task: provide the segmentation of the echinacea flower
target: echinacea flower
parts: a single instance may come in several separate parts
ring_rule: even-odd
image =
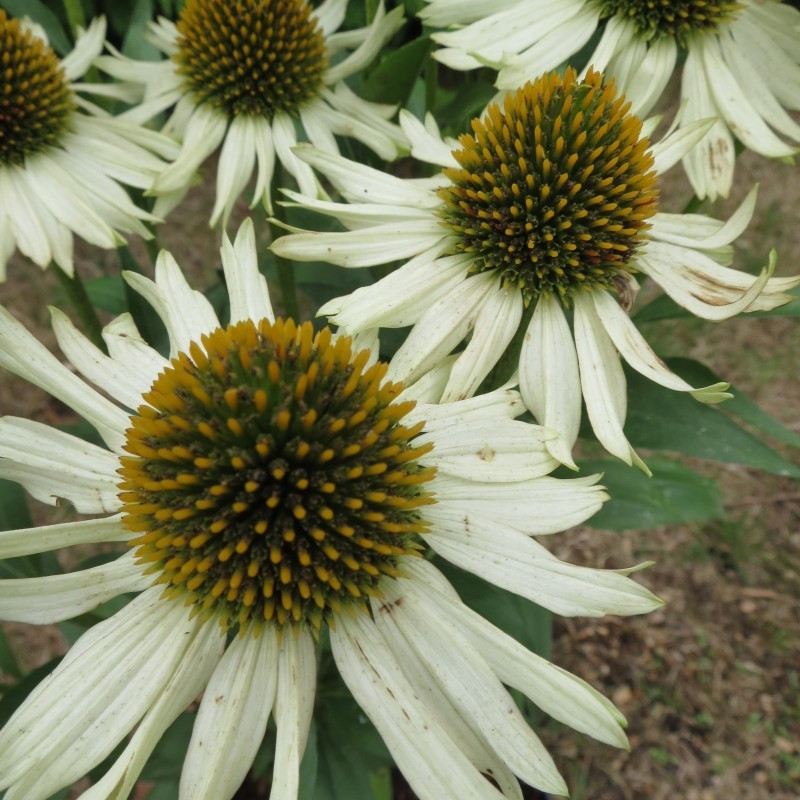
[[[345,84],[344,79],[369,65],[404,20],[401,6],[386,14],[382,3],[378,6],[372,23],[365,28],[337,33],[345,14],[348,0],[328,0],[315,9],[305,0],[187,0],[176,24],[162,17],[151,29],[152,41],[168,58],[159,62],[134,61],[118,54],[98,58],[95,65],[141,91],[142,103],[121,116],[142,123],[175,106],[163,132],[179,137],[183,145],[178,158],[154,181],[152,192],[160,197],[155,210],[160,213],[174,206],[190,186],[200,165],[221,145],[217,177],[217,193],[210,224],[225,220],[256,169],[257,174],[252,205],[262,202],[271,209],[271,185],[276,157],[305,193],[318,193],[313,171],[291,153],[297,141],[296,123],[301,124],[307,139],[319,147],[338,153],[335,135],[354,137],[385,159],[393,160],[406,142],[398,126],[390,121],[396,107],[364,101]]]
[[[462,604],[440,572],[420,555],[431,552],[563,615],[644,614],[661,602],[622,572],[582,568],[559,561],[532,537],[575,525],[598,510],[606,496],[596,476],[565,481],[547,476],[555,463],[542,445],[550,432],[514,419],[523,409],[518,393],[509,387],[446,407],[437,405],[442,367],[410,390],[385,379],[387,367],[349,337],[273,318],[266,283],[257,270],[253,227],[247,222],[233,245],[225,238],[221,257],[230,292],[231,324],[223,330],[205,296],[189,288],[175,260],[162,252],[153,281],[134,273],[125,277],[157,310],[170,334],[170,361],[144,343],[127,314],[105,328],[108,356],[93,345],[58,311],[52,312],[56,338],[75,368],[95,389],[59,361],[5,310],[0,311],[0,364],[64,401],[92,423],[107,444],[108,450],[37,422],[11,417],[0,418],[0,477],[16,480],[41,502],[67,501],[95,519],[0,533],[0,556],[9,557],[82,543],[125,542],[129,551],[109,563],[70,574],[0,581],[0,618],[44,624],[77,616],[122,593],[139,593],[122,610],[87,631],[0,730],[0,784],[6,800],[42,800],[85,774],[134,731],[115,763],[82,798],[127,798],[148,755],[176,716],[204,689],[180,782],[180,800],[228,800],[245,778],[273,713],[278,733],[271,797],[293,799],[314,703],[318,633],[327,627],[336,664],[351,693],[372,720],[418,797],[431,799],[520,797],[517,778],[556,795],[567,791],[550,757],[502,684],[518,688],[554,718],[612,745],[626,746],[621,714],[587,684],[532,653]]]
[[[524,325],[524,338],[519,359],[520,388],[524,402],[542,424],[561,435],[545,445],[560,462],[573,466],[571,450],[578,433],[582,393],[595,435],[611,454],[644,467],[625,437],[626,385],[619,355],[647,378],[711,404],[725,399],[725,383],[696,389],[669,371],[649,347],[626,313],[638,288],[632,272],[651,276],[678,303],[700,317],[719,321],[743,311],[771,309],[794,298],[784,292],[800,283],[800,278],[771,278],[775,257],[757,278],[723,266],[733,256],[730,244],[750,221],[756,197],[753,191],[726,224],[703,215],[657,213],[656,175],[676,161],[705,132],[702,124],[686,129],[651,147],[625,101],[599,73],[590,71],[582,81],[571,68],[563,78],[553,72],[507,96],[502,107],[494,104],[457,142],[443,142],[431,117],[424,126],[408,113],[401,117],[416,157],[445,168],[431,179],[405,180],[306,147],[297,152],[322,172],[351,203],[332,203],[285,192],[300,204],[340,219],[350,232],[299,232],[278,238],[271,247],[278,255],[299,260],[324,260],[346,267],[364,267],[411,259],[383,280],[325,304],[319,311],[349,331],[414,325],[389,367],[391,378],[412,384],[469,336],[469,341],[457,357],[442,398],[448,402],[473,395]]]
[[[800,110],[800,49],[797,44],[800,27],[800,11],[777,0],[515,0],[494,4],[467,3],[451,0],[431,0],[419,15],[432,26],[458,28],[432,35],[442,47],[433,57],[453,68],[464,70],[488,65],[499,70],[497,84],[500,89],[516,89],[532,75],[540,74],[566,61],[571,62],[602,25],[602,35],[585,62],[615,78],[637,114],[646,115],[661,96],[683,50],[686,54],[682,77],[680,124],[685,126],[699,119],[716,118],[716,123],[705,138],[685,156],[683,164],[698,198],[727,196],[731,188],[735,163],[734,136],[751,150],[772,158],[789,158],[800,149],[800,127],[786,112]]]
[[[78,94],[87,87],[77,82],[103,47],[105,20],[96,18],[86,31],[80,31],[73,51],[61,60],[48,45],[41,27],[10,17],[0,8],[0,38],[3,60],[3,78],[0,84],[0,280],[4,280],[7,261],[17,248],[42,268],[54,261],[66,274],[73,274],[73,233],[99,247],[113,249],[125,243],[119,231],[153,238],[144,223],[159,220],[135,205],[119,183],[144,189],[167,164],[158,156],[173,157],[177,148],[168,138],[110,116]]]

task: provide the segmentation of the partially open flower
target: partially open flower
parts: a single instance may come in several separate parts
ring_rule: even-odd
[[[97,66],[118,78],[139,88],[141,104],[122,116],[142,124],[175,105],[164,131],[182,140],[180,156],[156,179],[151,191],[160,197],[155,210],[163,214],[181,200],[204,160],[222,144],[217,179],[217,194],[210,224],[225,221],[256,170],[252,206],[262,202],[271,209],[271,186],[276,157],[305,193],[315,195],[318,187],[312,170],[293,155],[299,122],[310,142],[332,152],[338,152],[335,135],[354,137],[390,161],[407,142],[398,126],[390,121],[396,107],[366,102],[348,88],[343,79],[366,67],[403,22],[402,7],[386,14],[379,4],[372,23],[363,29],[336,33],[344,18],[347,0],[328,0],[315,9],[305,0],[187,0],[176,24],[163,18],[152,27],[152,42],[168,56],[162,62],[138,62],[117,54],[96,59]]]
[[[455,29],[432,34],[441,47],[433,56],[452,68],[466,70],[488,65],[499,70],[497,87],[514,91],[529,77],[572,61],[602,25],[602,35],[586,61],[615,79],[637,114],[646,115],[661,96],[674,71],[681,51],[687,52],[682,77],[680,124],[684,126],[701,119],[717,118],[708,135],[684,157],[684,166],[698,198],[727,196],[732,186],[735,161],[734,136],[751,150],[772,158],[789,158],[799,150],[800,128],[785,110],[800,110],[800,51],[797,46],[800,11],[778,0],[539,0],[510,0],[501,6],[433,0],[419,14],[430,25]]]
[[[677,161],[708,129],[697,123],[652,146],[623,97],[594,70],[581,79],[569,68],[564,77],[551,73],[506,96],[502,106],[494,105],[456,142],[443,142],[431,117],[424,126],[408,113],[401,117],[416,157],[444,167],[437,177],[409,182],[306,147],[301,156],[325,174],[350,203],[332,203],[286,193],[301,204],[340,219],[351,232],[297,233],[277,239],[271,249],[296,260],[327,260],[346,267],[364,267],[412,258],[389,277],[328,303],[319,311],[351,331],[373,328],[415,326],[391,363],[390,377],[412,383],[472,334],[451,371],[442,400],[452,401],[473,395],[523,326],[518,376],[523,399],[540,423],[561,433],[546,446],[559,461],[572,466],[571,448],[578,434],[582,393],[595,434],[608,451],[629,463],[641,463],[623,434],[627,390],[619,356],[652,380],[711,404],[726,399],[725,383],[696,389],[669,371],[648,346],[627,314],[638,286],[631,274],[641,272],[657,281],[672,298],[699,317],[721,320],[743,311],[769,310],[794,298],[785,292],[800,283],[800,278],[772,278],[774,257],[758,278],[721,266],[732,259],[731,243],[748,224],[756,199],[753,191],[727,224],[702,216],[658,213],[656,175]]]
[[[223,329],[204,295],[190,289],[175,261],[161,253],[154,282],[138,274],[125,277],[157,310],[170,333],[170,360],[147,346],[126,314],[104,328],[107,356],[81,335],[61,312],[52,312],[57,341],[78,372],[107,394],[98,392],[55,358],[8,313],[0,309],[0,364],[45,389],[92,422],[109,450],[39,423],[11,417],[0,418],[0,477],[18,481],[37,499],[52,504],[64,499],[95,519],[0,533],[0,558],[93,542],[125,542],[129,552],[102,566],[56,576],[0,580],[0,618],[32,623],[54,622],[85,613],[114,596],[138,593],[122,610],[84,633],[51,676],[33,691],[0,732],[0,784],[8,800],[43,800],[100,764],[133,729],[131,739],[104,776],[81,796],[86,800],[127,797],[164,730],[204,690],[181,778],[180,800],[227,800],[234,795],[260,747],[271,712],[278,728],[271,790],[283,798],[295,798],[316,689],[316,639],[325,629],[343,680],[381,735],[416,794],[422,798],[520,796],[518,778],[551,794],[566,794],[563,779],[503,684],[519,689],[551,716],[602,741],[625,747],[624,718],[585,683],[538,657],[464,605],[440,572],[421,555],[435,553],[462,568],[564,615],[638,614],[657,608],[661,602],[622,571],[594,570],[561,562],[532,537],[561,531],[590,517],[607,498],[596,476],[570,480],[548,477],[556,463],[543,446],[553,433],[515,419],[524,409],[518,392],[508,388],[445,406],[437,405],[445,366],[408,389],[386,377],[388,369],[361,340],[273,318],[266,283],[258,272],[252,226],[247,222],[233,245],[225,238],[222,259],[231,299],[231,324]]]
[[[74,50],[61,61],[43,38],[41,29],[11,17],[0,8],[0,39],[3,61],[3,79],[0,83],[0,281],[5,279],[7,261],[17,248],[42,268],[54,261],[68,274],[73,273],[73,233],[98,247],[114,248],[124,243],[120,231],[152,238],[144,222],[157,220],[134,204],[119,183],[146,189],[167,164],[160,157],[174,157],[177,148],[168,138],[110,116],[80,96],[84,86],[75,85],[101,50],[105,31],[104,19],[95,19],[87,30],[79,34]]]

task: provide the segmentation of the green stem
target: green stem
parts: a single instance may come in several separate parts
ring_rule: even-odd
[[[98,348],[107,354],[107,349],[102,336],[102,325],[90,300],[85,287],[77,272],[71,277],[65,272],[57,264],[53,263],[50,268],[55,272],[60,284],[82,324],[88,337]]]
[[[688,202],[684,208],[682,213],[687,214],[696,213],[705,201],[697,197],[694,193],[691,198]]]
[[[82,5],[81,0],[63,0],[63,3],[69,23],[73,33],[76,34],[78,27],[86,28],[86,21],[84,11]]]
[[[275,259],[279,284],[285,316],[290,317],[299,323],[299,309],[295,278],[294,266],[284,258],[272,253]],[[274,218],[282,222],[286,221],[285,208],[276,202],[273,213]],[[269,226],[272,241],[284,234],[284,229],[270,221]]]

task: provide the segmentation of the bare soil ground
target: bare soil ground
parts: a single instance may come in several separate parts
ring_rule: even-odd
[[[798,800],[800,790],[800,483],[741,468],[692,462],[692,466],[718,478],[725,489],[727,520],[618,534],[579,529],[557,538],[557,554],[578,564],[620,567],[651,558],[658,564],[638,577],[669,603],[662,610],[642,618],[560,619],[555,622],[553,661],[578,674],[611,697],[629,719],[631,753],[613,751],[554,723],[540,731],[568,780],[574,800],[659,800],[676,797],[692,800]],[[797,320],[754,320],[743,318],[715,325],[692,321],[653,325],[647,333],[663,354],[695,356],[741,388],[787,426],[800,432],[800,324]],[[751,269],[764,262],[770,246],[778,247],[783,275],[800,270],[800,242],[796,210],[800,204],[800,177],[794,168],[745,155],[739,165],[740,197],[754,180],[762,181],[757,217],[738,245],[739,263]],[[206,228],[206,199],[195,193],[162,238],[200,287],[210,284],[217,263],[217,235]],[[0,287],[1,300],[49,346],[54,346],[46,308],[56,289],[54,277],[17,258],[10,267],[8,282]],[[67,408],[5,373],[0,378],[0,412],[56,423],[70,420]],[[4,626],[24,667],[32,669],[66,648],[56,628],[8,625]],[[86,277],[116,270],[114,255],[82,255],[78,267]],[[680,175],[674,175],[669,205],[678,210],[688,197]],[[37,521],[52,521],[52,510],[36,507]],[[722,215],[734,207],[736,198],[712,209]],[[776,445],[786,456],[798,461],[798,454]],[[141,243],[133,243],[137,255],[145,255]]]

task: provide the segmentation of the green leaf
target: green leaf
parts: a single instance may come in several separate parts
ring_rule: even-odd
[[[43,679],[62,661],[60,656],[51,660],[44,665],[30,672],[18,683],[3,695],[0,701],[0,727],[3,727],[14,712],[28,696],[38,684]]]
[[[372,773],[392,765],[392,760],[379,734],[343,686],[334,696],[320,695],[315,713],[318,748],[318,760],[316,781],[313,800],[366,800],[373,797]]]
[[[23,674],[12,648],[4,632],[0,628],[0,673],[16,678],[21,678]],[[0,694],[7,690],[0,685]]]
[[[361,94],[367,100],[388,104],[405,104],[422,69],[432,44],[429,36],[423,35],[403,45],[386,57],[369,75],[362,87]]]
[[[9,530],[30,527],[32,522],[28,508],[26,494],[24,490],[19,484],[0,478],[0,530]]]
[[[640,470],[634,469],[615,459],[584,461],[580,462],[581,474],[604,473],[603,484],[608,488],[611,499],[587,523],[590,527],[616,531],[651,528],[658,525],[722,518],[725,514],[721,490],[715,481],[675,462],[650,459],[646,461],[654,475],[650,479]]]
[[[551,612],[526,599],[485,581],[470,573],[455,567],[442,559],[436,559],[435,563],[437,567],[447,578],[467,605],[531,650],[545,657],[549,657],[551,642]]]
[[[143,37],[154,14],[154,7],[153,0],[136,0],[132,8],[124,36],[122,48],[123,54],[132,58],[142,60],[160,60],[162,56],[160,51]]]
[[[111,314],[118,315],[127,311],[127,305],[125,288],[126,284],[119,275],[93,278],[84,282],[87,293],[93,306]]]
[[[436,109],[435,114],[438,123],[442,127],[457,135],[469,129],[469,121],[481,113],[487,104],[497,94],[497,90],[490,81],[471,81],[460,86],[452,98]]]
[[[719,406],[723,411],[731,413],[755,428],[776,439],[796,447],[800,447],[800,435],[787,428],[772,417],[740,390],[731,385],[730,390],[734,396]],[[670,368],[683,379],[695,386],[709,385],[723,380],[706,366],[694,360],[683,358],[672,358],[666,360]]]
[[[27,16],[42,26],[47,34],[50,44],[58,54],[64,56],[72,49],[71,40],[57,15],[52,11],[40,0],[0,0],[0,6],[8,11],[11,16],[18,17]]]
[[[298,795],[297,800],[315,800],[316,796],[316,787],[319,762],[319,756],[317,738],[316,725],[312,719],[305,751],[300,766],[300,775]]]
[[[631,444],[636,447],[677,452],[721,462],[740,464],[783,476],[800,477],[800,467],[785,459],[739,425],[719,409],[699,403],[687,394],[668,390],[626,368],[628,383],[628,413],[625,431]]]

